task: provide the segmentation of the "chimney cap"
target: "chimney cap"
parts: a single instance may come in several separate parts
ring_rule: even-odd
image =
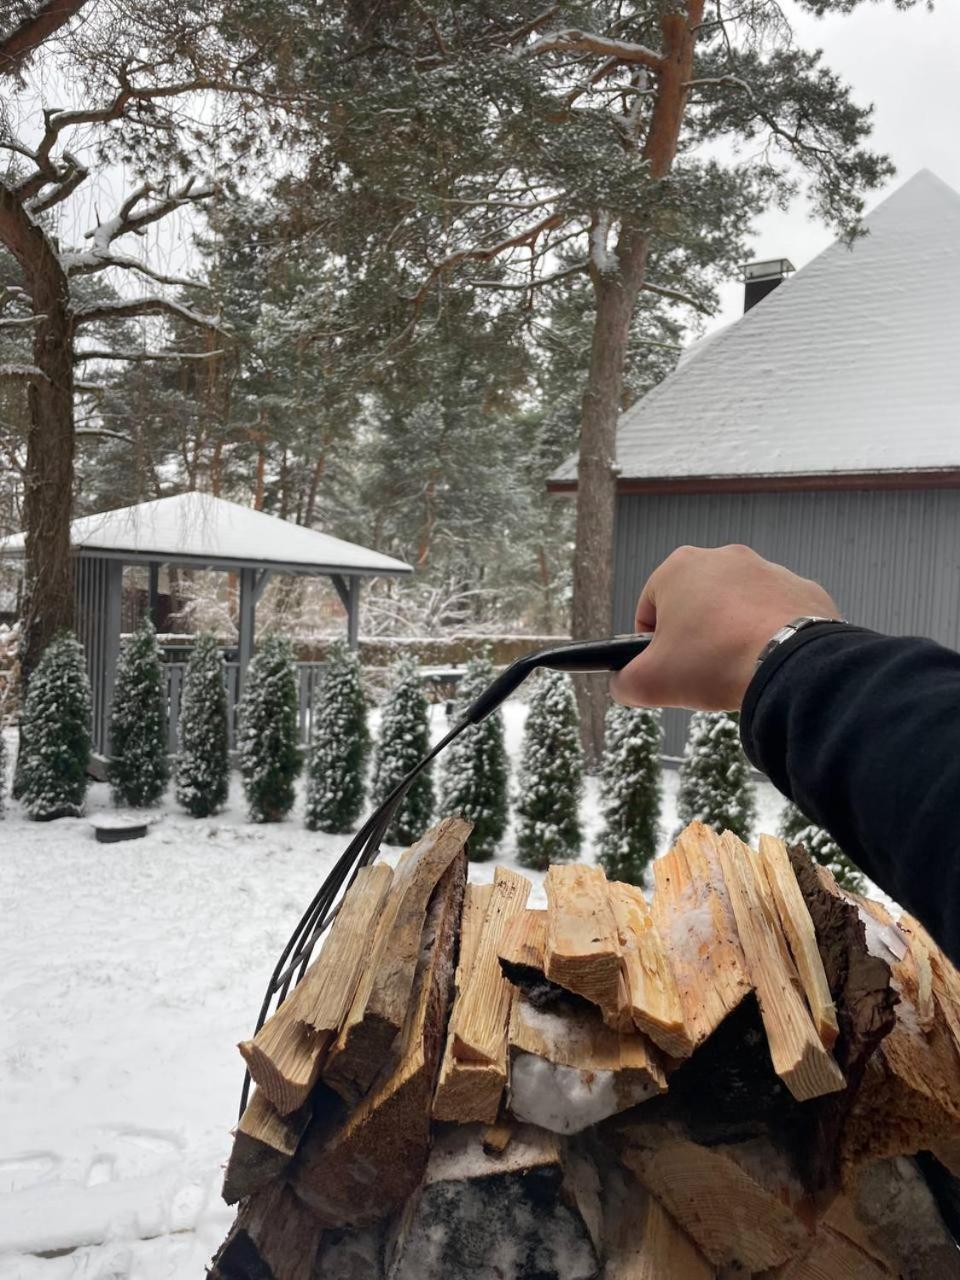
[[[792,263],[786,258],[780,258],[755,262],[743,265],[743,278],[745,282],[773,279],[780,279],[796,270]]]

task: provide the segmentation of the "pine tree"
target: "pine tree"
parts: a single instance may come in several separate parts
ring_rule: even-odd
[[[505,745],[502,713],[498,710],[478,725],[468,728],[448,748],[442,774],[440,811],[445,815],[457,813],[474,824],[468,847],[469,858],[474,861],[484,861],[493,857],[506,828],[507,820],[509,767]],[[457,712],[462,714],[494,679],[492,662],[486,657],[473,659],[468,663],[459,691]]]
[[[301,754],[298,746],[297,685],[292,646],[288,640],[273,635],[267,637],[250,663],[239,710],[238,755],[250,819],[255,822],[274,822],[283,820],[292,807],[295,799],[294,783],[301,767]]]
[[[645,870],[657,851],[662,794],[661,737],[661,716],[659,710],[630,708],[614,703],[607,709],[604,752],[601,771],[601,803],[603,826],[599,842],[599,861],[610,878],[641,886]]]
[[[111,760],[108,769],[108,778],[116,803],[139,807],[157,804],[164,793],[170,774],[167,750],[167,715],[164,673],[153,623],[147,618],[132,636],[123,643],[118,661],[110,724]]]
[[[22,782],[21,798],[28,817],[38,820],[82,816],[88,784],[87,772],[91,742],[91,696],[82,646],[69,632],[59,632],[45,649],[32,675],[23,709],[21,743],[22,767],[20,774]]]
[[[229,787],[228,715],[223,658],[216,640],[212,635],[203,634],[197,637],[184,677],[178,726],[179,746],[176,768],[176,799],[193,817],[207,817],[219,811],[227,800]]]
[[[383,705],[380,734],[375,765],[375,801],[380,802],[429,750],[429,709],[413,659],[407,655],[394,668],[392,686]],[[434,784],[429,768],[414,782],[397,811],[386,835],[388,842],[395,844],[409,844],[418,839],[429,826],[434,812]]]
[[[309,829],[330,832],[346,832],[354,826],[363,808],[366,770],[370,746],[366,702],[361,683],[360,665],[356,654],[342,641],[329,647],[323,676],[316,693],[307,763],[306,824]]]
[[[839,884],[855,892],[863,892],[866,887],[865,877],[827,832],[808,819],[795,804],[788,802],[780,818],[780,837],[788,844],[801,844],[812,858],[832,872]]]
[[[740,745],[738,715],[730,712],[698,712],[693,714],[680,771],[678,814],[682,826],[697,819],[721,831],[728,829],[745,841],[749,839],[756,817],[756,802],[749,764]]]
[[[516,811],[518,861],[525,867],[544,870],[552,863],[575,858],[580,851],[582,837],[579,814],[583,782],[583,763],[579,737],[579,724],[572,684],[563,673],[544,671],[540,675],[530,701],[523,742]]]

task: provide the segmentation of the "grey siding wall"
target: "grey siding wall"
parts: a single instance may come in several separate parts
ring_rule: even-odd
[[[632,630],[636,598],[651,570],[677,545],[717,546],[732,542],[746,543],[762,554],[824,584],[850,620],[893,634],[923,634],[960,649],[960,490],[927,490],[923,491],[825,492],[766,494],[632,495],[619,498],[616,539],[614,622],[616,631]],[[679,754],[685,738],[686,715],[667,713],[665,754]]]

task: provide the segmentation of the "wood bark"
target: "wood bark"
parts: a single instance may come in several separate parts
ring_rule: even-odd
[[[83,8],[88,0],[44,0],[30,16],[26,16],[12,31],[0,40],[0,75],[16,76],[36,49]]]
[[[587,383],[582,402],[580,435],[571,629],[574,639],[588,639],[611,629],[612,622],[613,551],[616,496],[616,427],[622,407],[623,377],[630,326],[644,279],[651,237],[647,227],[626,216],[621,222],[613,265],[591,261],[590,270],[596,306]],[[682,14],[671,7],[661,18],[662,56],[656,78],[654,105],[642,153],[654,181],[670,173],[677,150],[692,67],[696,33],[703,16],[704,0],[689,0]],[[581,722],[581,736],[588,767],[595,769],[602,755],[607,680],[594,675],[577,679],[577,697]]]
[[[73,348],[74,323],[70,305],[69,282],[54,247],[43,228],[30,217],[13,191],[0,183],[0,241],[17,260],[34,316],[33,361],[39,375],[29,383],[28,396],[30,420],[27,443],[23,510],[25,533],[26,579],[21,646],[22,677],[26,685],[45,647],[59,630],[73,626],[74,598],[73,564],[70,555],[69,528],[72,510],[75,442],[73,392],[74,381]]]

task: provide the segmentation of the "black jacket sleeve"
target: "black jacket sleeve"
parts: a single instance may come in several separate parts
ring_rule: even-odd
[[[875,883],[922,922],[955,963],[960,964],[960,654],[923,639],[887,637],[861,628],[816,624],[798,633],[763,662],[747,691],[741,714],[741,736],[748,758],[811,819],[824,828]]]

